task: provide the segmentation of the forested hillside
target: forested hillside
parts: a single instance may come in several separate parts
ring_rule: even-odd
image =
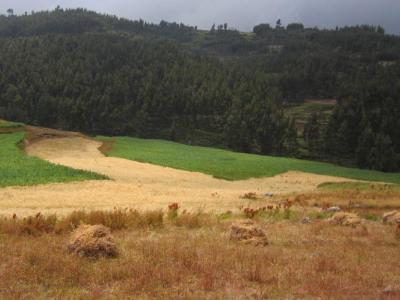
[[[134,21],[99,14],[81,9],[67,10],[58,8],[54,11],[14,16],[0,16],[0,118],[40,125],[106,135],[123,135],[174,140],[190,144],[224,147],[239,151],[279,155],[302,156],[387,171],[399,171],[400,164],[400,37],[386,35],[381,27],[363,26],[321,30],[314,28],[306,28],[301,24],[290,24],[284,28],[279,21],[274,27],[264,24],[255,26],[253,33],[242,33],[229,28],[228,24],[214,26],[208,31],[174,23],[149,24],[142,20]],[[284,111],[287,105],[314,99],[334,98],[339,101],[327,122],[317,113],[311,114],[303,133],[296,129],[296,122]]]

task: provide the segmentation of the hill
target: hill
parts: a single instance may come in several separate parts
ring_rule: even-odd
[[[196,145],[220,147],[250,153],[310,158],[383,171],[396,171],[400,169],[400,112],[398,103],[400,96],[400,37],[386,35],[382,27],[364,26],[348,27],[335,30],[321,30],[296,24],[273,28],[265,24],[255,26],[253,34],[241,33],[226,26],[217,26],[208,31],[201,31],[194,27],[173,23],[150,24],[142,20],[132,21],[79,9],[65,10],[59,8],[54,11],[0,18],[0,118],[50,127],[104,135],[120,135],[171,140]],[[297,134],[296,123],[297,114],[285,113],[287,106],[302,105],[305,99],[328,99],[338,99],[336,108],[329,115],[311,114],[304,125],[307,129],[303,136]]]
[[[149,24],[142,20],[131,21],[80,9],[64,10],[58,7],[55,11],[13,16],[0,16],[0,115],[14,122],[0,120],[0,299],[343,299],[400,299],[400,224],[400,184],[400,152],[400,37],[386,35],[382,27],[362,26],[324,30],[291,23],[286,27],[261,24],[254,27],[253,33],[241,33],[224,24],[206,31],[176,23]],[[336,164],[293,158],[289,156],[336,162]],[[24,125],[23,123],[49,126],[55,129]],[[338,164],[363,167],[370,170],[345,167]],[[86,133],[61,131],[57,129],[72,129]]]

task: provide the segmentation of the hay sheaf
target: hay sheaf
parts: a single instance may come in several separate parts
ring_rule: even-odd
[[[361,218],[356,214],[352,213],[340,212],[334,215],[329,219],[328,220],[329,223],[334,225],[349,226],[356,226],[361,224],[362,222]]]
[[[68,243],[68,248],[69,252],[77,255],[83,257],[95,258],[106,257],[116,257],[118,254],[117,248],[109,228],[102,225],[81,225],[73,232],[70,239]]]
[[[231,226],[230,239],[236,241],[246,244],[249,244],[255,246],[264,246],[268,245],[268,240],[265,232],[252,221],[249,220],[242,221],[236,222]]]
[[[393,211],[391,212],[385,213],[383,216],[383,221],[385,224],[389,224],[393,225],[396,224],[400,224],[400,212],[398,211]]]

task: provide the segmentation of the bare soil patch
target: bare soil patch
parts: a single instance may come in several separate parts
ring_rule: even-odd
[[[78,132],[64,131],[60,130],[41,127],[31,126],[25,126],[24,129],[27,132],[26,137],[24,141],[24,147],[28,147],[32,144],[39,142],[43,140],[62,138],[73,137],[87,137],[83,134]]]

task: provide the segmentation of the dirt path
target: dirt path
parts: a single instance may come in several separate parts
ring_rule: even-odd
[[[116,158],[105,157],[98,149],[102,143],[82,137],[66,137],[68,138],[43,139],[27,146],[26,151],[29,155],[36,156],[54,163],[104,174],[114,179],[110,181],[92,181],[63,184],[53,184],[30,187],[13,187],[0,189],[0,213],[24,215],[30,214],[40,211],[44,213],[66,213],[79,209],[112,209],[116,207],[126,207],[144,210],[165,209],[171,202],[178,202],[184,209],[193,210],[215,211],[219,212],[236,209],[241,205],[247,205],[250,201],[239,198],[247,192],[255,192],[262,195],[269,191],[278,194],[310,191],[315,189],[320,183],[343,181],[339,178],[315,175],[298,172],[291,172],[270,178],[256,179],[232,182],[216,179],[208,175],[178,170]]]

